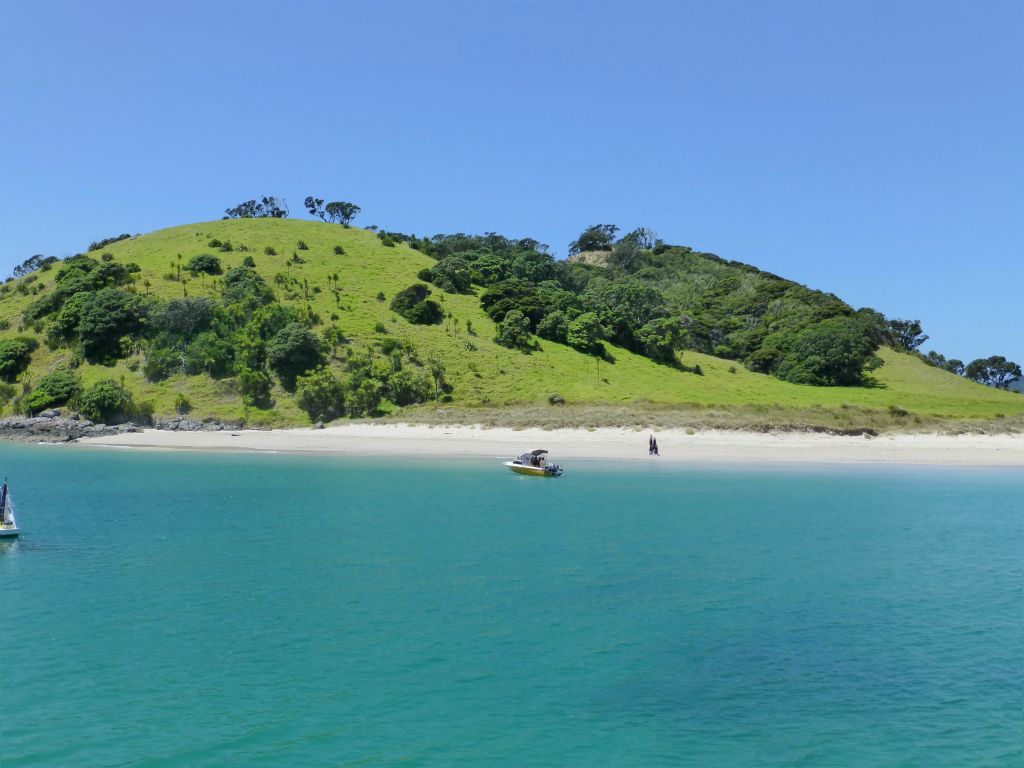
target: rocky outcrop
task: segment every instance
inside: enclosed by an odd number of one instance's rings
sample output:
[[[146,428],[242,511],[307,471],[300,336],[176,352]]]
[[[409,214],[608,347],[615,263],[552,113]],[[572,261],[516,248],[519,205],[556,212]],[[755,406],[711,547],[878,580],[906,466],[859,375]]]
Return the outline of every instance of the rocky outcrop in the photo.
[[[20,442],[69,442],[84,438],[99,437],[140,431],[144,428],[131,422],[115,425],[97,424],[75,413],[63,417],[58,409],[40,412],[36,417],[14,416],[0,419],[0,440]],[[193,420],[181,415],[166,419],[157,419],[152,428],[174,431],[221,431],[229,429],[240,429],[242,425],[235,423],[225,423],[210,419]]]
[[[81,438],[106,436],[140,431],[140,427],[130,423],[117,425],[96,424],[84,418],[64,417],[57,415],[41,415],[34,417],[25,417],[17,416],[0,419],[0,439],[19,442],[69,442]],[[54,414],[51,410],[45,414]]]
[[[190,419],[183,415],[178,415],[168,419],[156,419],[153,425],[156,429],[172,431],[219,431],[241,429],[241,423],[221,422],[208,418],[201,420]]]

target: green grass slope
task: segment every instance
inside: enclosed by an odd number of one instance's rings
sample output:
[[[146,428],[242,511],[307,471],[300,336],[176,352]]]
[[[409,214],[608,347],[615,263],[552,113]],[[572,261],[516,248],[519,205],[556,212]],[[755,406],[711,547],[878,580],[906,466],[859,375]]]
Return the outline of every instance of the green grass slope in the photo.
[[[822,388],[796,385],[749,371],[734,362],[692,352],[682,355],[687,366],[700,366],[703,375],[672,369],[618,348],[611,348],[615,363],[604,362],[553,342],[541,341],[541,349],[528,355],[494,344],[495,326],[480,307],[478,295],[432,294],[458,322],[431,326],[410,325],[387,306],[396,292],[417,281],[416,273],[435,262],[404,244],[386,248],[372,231],[301,220],[246,219],[209,222],[165,229],[103,247],[118,262],[136,262],[142,269],[133,289],[168,299],[187,295],[219,298],[211,277],[172,281],[163,276],[199,253],[215,253],[227,271],[249,255],[282,302],[299,305],[309,303],[327,325],[336,321],[355,350],[372,347],[387,335],[410,342],[422,360],[435,355],[445,360],[453,405],[462,408],[549,409],[548,396],[558,393],[570,406],[625,407],[652,410],[726,408],[762,415],[768,424],[772,413],[822,410],[824,424],[855,426],[863,410],[887,414],[904,411],[920,420],[982,420],[1024,416],[1024,396],[990,389],[925,364],[913,356],[882,348],[883,366],[874,373],[874,387]],[[144,381],[138,354],[111,367],[83,364],[78,370],[86,386],[101,378],[121,379],[139,401],[151,401],[158,416],[172,415],[176,395],[183,392],[193,404],[192,416],[245,421],[251,425],[302,425],[310,422],[291,396],[277,385],[271,410],[244,409],[235,380],[179,375],[157,384]],[[0,301],[0,325],[9,324],[0,336],[36,335],[41,342],[21,383],[28,385],[46,373],[67,364],[73,355],[68,349],[47,349],[42,334],[21,326],[22,313],[38,291],[51,290],[56,268],[14,281]],[[208,247],[210,239],[230,240],[236,250],[224,254]],[[432,405],[403,409],[401,417],[415,419],[436,407]],[[288,289],[274,282],[278,273],[299,281]],[[338,274],[340,302],[329,289],[329,275]],[[331,365],[343,371],[344,353]],[[287,264],[296,252],[306,263]],[[306,242],[308,250],[298,250],[298,241]],[[264,254],[269,245],[278,255]],[[333,252],[341,244],[344,255]]]

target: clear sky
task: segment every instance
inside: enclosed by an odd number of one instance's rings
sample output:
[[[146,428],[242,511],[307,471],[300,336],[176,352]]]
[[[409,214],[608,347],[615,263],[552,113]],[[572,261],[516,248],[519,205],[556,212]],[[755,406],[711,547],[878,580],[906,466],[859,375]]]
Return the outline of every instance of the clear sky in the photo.
[[[267,193],[285,197],[297,217],[306,194],[357,202],[364,210],[357,222],[418,234],[492,231],[542,240],[560,257],[580,230],[595,223],[653,227],[665,240],[750,263],[895,317],[920,318],[939,352],[965,359],[999,353],[1024,364],[1021,300],[1024,265],[1024,1],[702,2],[157,2],[0,0],[0,267],[5,272],[33,253],[68,255],[105,236],[218,218],[226,207]]]

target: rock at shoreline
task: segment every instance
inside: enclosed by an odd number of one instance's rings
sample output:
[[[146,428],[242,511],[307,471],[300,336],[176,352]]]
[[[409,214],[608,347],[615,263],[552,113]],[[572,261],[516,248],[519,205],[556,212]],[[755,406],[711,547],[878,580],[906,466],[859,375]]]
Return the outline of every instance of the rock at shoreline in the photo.
[[[100,437],[142,431],[143,427],[132,423],[125,423],[116,425],[96,424],[74,412],[63,418],[58,410],[54,409],[34,417],[16,416],[0,419],[0,440],[19,442],[71,442],[83,438]],[[234,423],[224,423],[212,420],[190,420],[182,415],[166,420],[157,420],[153,426],[157,429],[177,431],[222,431],[226,429],[240,429],[242,425]]]
[[[22,442],[69,442],[85,437],[98,437],[140,431],[139,427],[133,424],[110,425],[96,424],[75,414],[73,418],[60,417],[59,412],[49,411],[34,417],[25,417],[17,416],[0,419],[0,439]]]

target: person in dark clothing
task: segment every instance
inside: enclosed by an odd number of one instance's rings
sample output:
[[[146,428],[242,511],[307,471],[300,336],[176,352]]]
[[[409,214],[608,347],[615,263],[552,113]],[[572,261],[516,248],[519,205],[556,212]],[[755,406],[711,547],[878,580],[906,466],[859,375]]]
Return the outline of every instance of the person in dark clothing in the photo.
[[[658,456],[660,455],[658,445],[656,439],[652,438],[652,451],[653,455]]]
[[[649,455],[653,455],[655,451],[655,441],[653,435],[649,435]]]

